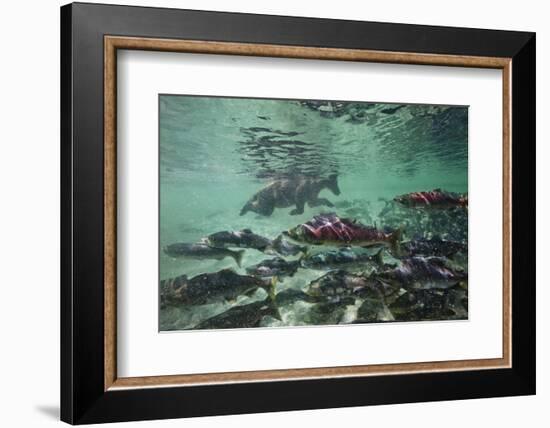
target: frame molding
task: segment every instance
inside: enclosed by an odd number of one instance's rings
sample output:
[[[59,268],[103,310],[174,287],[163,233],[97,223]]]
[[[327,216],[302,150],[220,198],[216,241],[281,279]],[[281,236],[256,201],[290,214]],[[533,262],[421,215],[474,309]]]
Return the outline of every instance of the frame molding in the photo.
[[[61,7],[61,192],[61,278],[61,419],[72,424],[333,407],[528,394],[535,393],[535,268],[534,264],[535,144],[535,35],[530,33],[241,14],[85,4],[74,4]],[[116,378],[116,49],[131,49],[223,54],[499,68],[503,70],[503,182],[504,292],[503,359],[420,363],[137,378]]]
[[[224,383],[247,382],[382,375],[461,370],[507,368],[511,367],[511,257],[510,203],[511,181],[509,152],[510,148],[511,58],[406,53],[400,52],[381,52],[366,50],[219,42],[127,37],[105,35],[104,40],[104,130],[104,178],[105,188],[104,271],[105,379],[104,390],[126,388],[203,385]],[[116,119],[117,53],[119,49],[250,56],[283,57],[288,58],[431,65],[488,68],[501,69],[503,85],[503,286],[503,341],[502,358],[396,364],[344,366],[300,369],[289,369],[203,374],[118,378],[116,374],[116,207]]]

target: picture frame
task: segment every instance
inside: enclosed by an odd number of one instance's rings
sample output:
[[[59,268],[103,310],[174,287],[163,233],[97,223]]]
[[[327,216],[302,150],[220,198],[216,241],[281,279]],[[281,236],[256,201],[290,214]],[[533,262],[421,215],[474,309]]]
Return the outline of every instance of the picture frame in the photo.
[[[229,13],[74,3],[61,7],[61,420],[76,424],[356,406],[535,394],[535,33]],[[130,50],[402,64],[502,69],[503,95],[502,122],[503,159],[487,160],[503,166],[503,254],[502,358],[489,359],[290,369],[121,378],[117,374],[117,166],[117,55],[118,50]]]

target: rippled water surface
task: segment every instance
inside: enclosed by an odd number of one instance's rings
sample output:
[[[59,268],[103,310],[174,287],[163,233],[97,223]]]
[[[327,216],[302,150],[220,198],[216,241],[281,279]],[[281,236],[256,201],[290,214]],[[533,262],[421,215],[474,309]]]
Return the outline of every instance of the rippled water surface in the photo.
[[[249,229],[272,240],[283,231],[310,220],[315,214],[330,212],[381,228],[395,228],[406,223],[403,239],[436,236],[467,243],[467,211],[436,213],[403,210],[390,204],[395,195],[438,188],[463,194],[468,191],[468,108],[460,106],[410,105],[358,102],[283,100],[160,95],[160,280],[185,274],[189,277],[228,268],[245,275],[244,268],[269,257],[257,250],[246,250],[241,269],[231,257],[222,260],[171,258],[161,250],[164,246],[178,242],[193,243],[214,232]],[[273,181],[299,177],[323,178],[336,174],[341,194],[335,195],[325,188],[319,195],[333,203],[335,207],[306,207],[303,214],[289,215],[293,208],[276,208],[271,216],[262,216],[252,212],[240,215],[241,209],[254,194]],[[187,329],[234,306],[265,299],[266,293],[260,288],[254,295],[240,296],[235,300],[196,307],[172,306],[160,309],[160,330]],[[298,325],[311,324],[311,303],[297,302],[280,309],[282,320],[262,319],[261,326]],[[281,280],[276,283],[277,292],[289,288],[304,290],[308,283],[326,273],[312,269],[300,269],[294,277]],[[344,323],[355,318],[359,303],[342,308],[339,315],[328,314],[324,323]],[[286,259],[296,261],[298,255]]]

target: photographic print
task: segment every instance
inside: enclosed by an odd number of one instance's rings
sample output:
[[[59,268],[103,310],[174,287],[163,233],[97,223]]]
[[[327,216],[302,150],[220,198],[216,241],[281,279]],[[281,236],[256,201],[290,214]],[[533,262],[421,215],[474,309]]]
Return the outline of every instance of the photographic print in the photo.
[[[159,94],[159,221],[159,327],[160,331],[249,328],[456,320],[468,319],[468,106],[322,100],[273,99]]]

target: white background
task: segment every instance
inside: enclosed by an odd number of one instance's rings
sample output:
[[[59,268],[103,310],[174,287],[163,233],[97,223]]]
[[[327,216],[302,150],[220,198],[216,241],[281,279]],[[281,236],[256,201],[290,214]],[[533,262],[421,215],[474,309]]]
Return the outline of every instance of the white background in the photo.
[[[1,425],[9,427],[40,427],[58,425],[59,378],[59,85],[59,0],[23,1],[2,4],[0,19],[3,45],[0,72],[1,115],[0,138],[1,143],[0,169],[2,204],[0,227],[1,253],[0,321],[2,336],[0,359],[0,410]],[[547,142],[550,136],[548,125],[549,68],[550,32],[547,21],[549,15],[541,1],[491,1],[465,0],[457,2],[394,0],[390,2],[360,2],[352,0],[333,2],[283,0],[259,2],[233,0],[129,1],[125,3],[190,8],[398,22],[537,31],[537,73],[539,77],[537,103],[538,177],[538,265],[545,266],[550,256],[546,243],[550,241],[548,192],[550,152]],[[228,427],[335,426],[392,426],[461,428],[487,425],[516,428],[527,423],[533,426],[547,426],[550,394],[549,341],[549,316],[544,303],[550,299],[547,273],[539,269],[537,294],[538,396],[449,402],[279,413],[138,423],[142,426]]]
[[[502,224],[493,220],[502,217],[502,168],[497,161],[491,170],[486,167],[487,159],[502,159],[502,70],[298,60],[294,59],[253,58],[170,53],[124,51],[118,56],[118,196],[118,374],[122,377],[314,367],[495,358],[502,357],[502,265],[499,257],[486,264],[485,254],[502,252]],[[193,331],[158,334],[158,226],[158,93],[201,94],[313,99],[331,99],[438,104],[469,105],[469,321],[378,324],[347,326],[244,329],[229,331]]]

